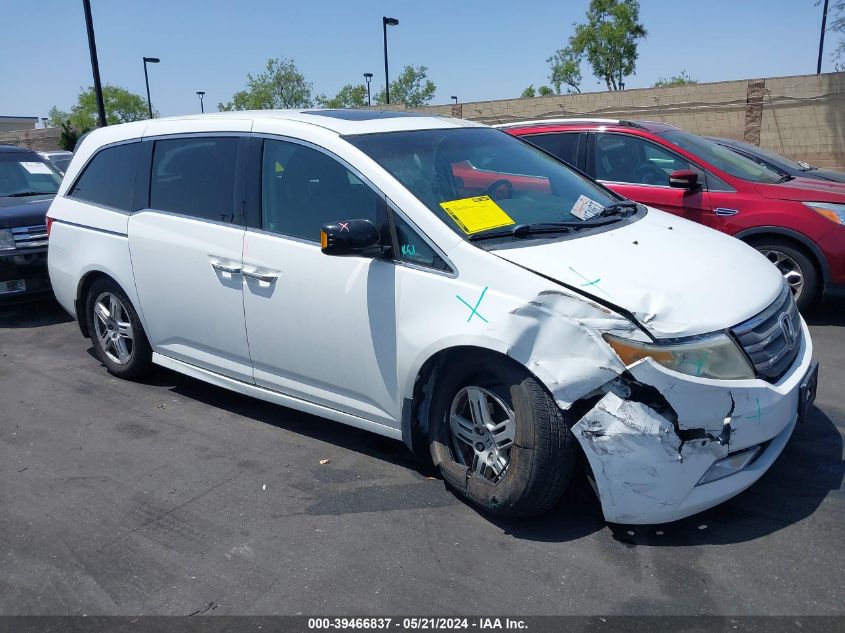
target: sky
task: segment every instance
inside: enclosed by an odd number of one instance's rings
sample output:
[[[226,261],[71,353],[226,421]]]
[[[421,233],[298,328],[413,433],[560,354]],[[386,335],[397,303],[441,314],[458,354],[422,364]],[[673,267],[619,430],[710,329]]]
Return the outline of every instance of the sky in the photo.
[[[318,2],[287,2],[280,0],[91,0],[102,81],[145,95],[142,56],[159,57],[162,63],[149,66],[151,98],[161,117],[199,112],[198,90],[206,91],[206,111],[213,111],[245,85],[247,73],[261,73],[269,57],[291,57],[317,92],[332,95],[346,83],[363,82],[363,72],[373,72],[373,95],[384,85],[381,16],[396,17],[400,23],[388,31],[390,68],[393,78],[406,64],[425,65],[438,88],[433,103],[448,103],[451,95],[469,101],[518,97],[526,86],[548,83],[548,57],[566,44],[574,22],[583,21],[589,0],[521,1],[487,0],[322,0]],[[649,34],[640,44],[635,76],[626,79],[626,88],[650,87],[657,79],[684,71],[700,82],[815,73],[822,10],[815,0],[641,0],[641,20]],[[76,101],[79,91],[93,83],[81,0],[0,0],[0,12],[6,25],[0,43],[0,116],[45,116],[53,105],[67,111]],[[603,90],[585,64],[582,92]],[[826,52],[822,71],[833,71],[833,64]],[[837,37],[828,34],[826,51],[833,51]]]

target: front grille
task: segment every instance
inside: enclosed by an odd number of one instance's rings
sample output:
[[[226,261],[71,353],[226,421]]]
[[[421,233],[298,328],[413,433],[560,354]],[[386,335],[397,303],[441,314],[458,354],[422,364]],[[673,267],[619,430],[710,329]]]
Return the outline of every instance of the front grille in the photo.
[[[732,332],[746,353],[759,377],[772,382],[777,381],[787,370],[797,356],[803,337],[800,317],[790,289],[785,285],[775,302],[756,316],[732,328]]]
[[[46,246],[48,245],[48,238],[46,224],[23,227],[17,227],[11,228],[16,248],[32,248]]]

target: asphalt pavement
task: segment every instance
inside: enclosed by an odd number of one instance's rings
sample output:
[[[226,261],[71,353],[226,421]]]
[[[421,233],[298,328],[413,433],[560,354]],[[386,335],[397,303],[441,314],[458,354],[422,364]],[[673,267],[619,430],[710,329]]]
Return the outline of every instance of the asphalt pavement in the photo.
[[[426,466],[416,462],[402,444],[319,418],[241,396],[159,368],[145,383],[124,382],[107,374],[74,323],[53,301],[0,307],[0,615],[22,614],[427,614],[693,614],[780,615],[845,614],[845,496],[843,492],[843,432],[845,428],[845,303],[829,304],[809,317],[821,373],[816,407],[769,472],[749,490],[717,508],[672,524],[637,528],[607,525],[584,475],[577,478],[559,507],[539,520],[504,520],[488,516],[456,499]]]

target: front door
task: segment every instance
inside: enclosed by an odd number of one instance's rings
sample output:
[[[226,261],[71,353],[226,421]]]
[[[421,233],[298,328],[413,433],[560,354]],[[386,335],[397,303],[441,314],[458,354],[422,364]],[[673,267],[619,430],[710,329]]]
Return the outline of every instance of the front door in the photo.
[[[386,244],[390,243],[385,200],[336,158],[304,144],[264,138],[261,145],[261,165],[260,228],[247,230],[244,246],[244,309],[256,384],[394,427],[398,425],[400,404],[397,396],[395,266],[392,261],[360,257],[338,257],[323,255],[320,246],[320,228],[324,223],[362,218],[371,220],[381,229]]]
[[[705,185],[704,172],[681,156],[647,139],[631,135],[606,132],[594,134],[591,167],[594,177],[613,190],[627,198],[703,224],[711,225],[710,200]],[[679,169],[690,169],[699,173],[699,188],[692,190],[669,187],[669,173]]]
[[[136,286],[149,340],[154,350],[164,355],[241,380],[252,382],[252,372],[243,314],[242,252],[245,229],[241,216],[236,174],[239,146],[243,141],[237,136],[194,136],[144,142],[153,144],[148,207],[130,216],[128,227],[129,244]]]

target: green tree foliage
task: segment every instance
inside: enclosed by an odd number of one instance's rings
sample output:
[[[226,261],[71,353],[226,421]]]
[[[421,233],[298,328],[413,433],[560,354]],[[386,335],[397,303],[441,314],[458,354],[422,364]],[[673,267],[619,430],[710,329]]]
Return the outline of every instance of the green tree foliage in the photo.
[[[268,60],[264,72],[256,76],[248,74],[246,88],[235,93],[230,102],[217,104],[220,111],[302,108],[312,107],[312,85],[297,68],[293,60],[278,58]]]
[[[556,93],[548,86],[543,85],[539,87],[538,91],[538,95],[543,97],[548,96],[552,96]]]
[[[316,96],[316,102],[319,107],[326,108],[355,108],[367,105],[367,91],[365,85],[359,85],[347,84],[341,88],[335,96],[330,98],[323,94]]]
[[[109,125],[145,119],[148,118],[148,106],[144,98],[121,87],[105,84],[102,89],[107,121]],[[54,106],[49,112],[49,126],[54,127],[61,127],[64,122],[83,133],[91,130],[99,125],[96,97],[93,86],[80,92],[77,103],[68,112],[62,111]]]
[[[521,94],[521,98],[532,98],[536,96],[536,91],[533,84],[531,84],[523,90]]]
[[[566,47],[558,50],[553,56],[546,59],[550,66],[550,71],[549,79],[557,94],[561,94],[564,85],[567,93],[581,93],[579,86],[582,80],[581,67],[581,55],[577,54],[570,47]]]
[[[427,77],[428,68],[424,66],[414,66],[410,65],[405,67],[395,81],[390,82],[390,97],[391,103],[403,103],[408,107],[418,107],[430,103],[434,96],[436,89],[436,84]],[[387,103],[384,89],[375,94],[375,102],[379,104]]]
[[[687,74],[685,70],[681,70],[681,72],[677,75],[666,78],[664,77],[659,78],[657,82],[655,82],[654,87],[669,87],[689,85],[697,84],[699,82]]]
[[[564,49],[574,62],[586,58],[595,76],[605,82],[608,90],[621,90],[624,86],[624,78],[634,73],[638,53],[637,49],[638,41],[646,37],[647,32],[639,20],[639,2],[635,0],[591,0],[586,14],[587,23],[575,25],[575,32],[570,38],[568,47]]]
[[[523,98],[530,98],[538,96],[551,96],[556,93],[548,86],[543,85],[536,89],[533,84],[526,87],[523,91],[520,96]]]
[[[845,36],[845,0],[834,0],[828,11],[828,25],[827,30]],[[834,69],[838,72],[845,70],[845,37],[841,37],[831,55],[835,65]]]

